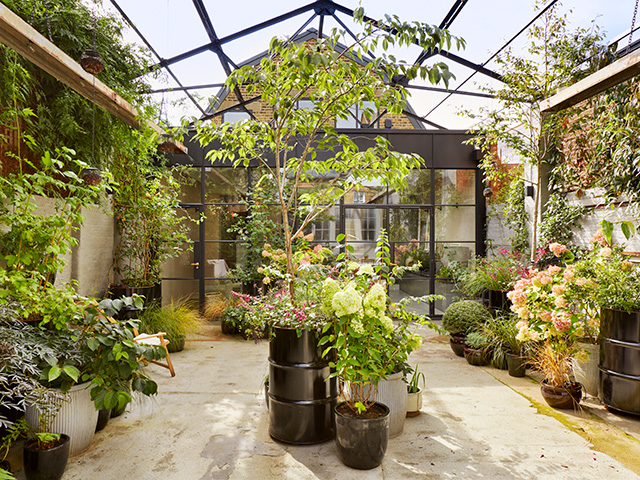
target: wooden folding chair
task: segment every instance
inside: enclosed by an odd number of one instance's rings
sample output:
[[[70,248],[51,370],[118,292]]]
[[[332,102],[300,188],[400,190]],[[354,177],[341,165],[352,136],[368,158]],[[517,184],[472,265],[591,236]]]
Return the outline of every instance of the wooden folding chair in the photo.
[[[134,335],[134,341],[142,345],[161,346],[166,350],[166,363],[158,362],[160,361],[146,359],[150,362],[168,369],[173,377],[175,376],[175,371],[171,361],[167,345],[171,342],[164,338],[165,332],[160,332],[153,334],[139,333],[137,329],[133,329]],[[146,358],[142,357],[141,360]]]

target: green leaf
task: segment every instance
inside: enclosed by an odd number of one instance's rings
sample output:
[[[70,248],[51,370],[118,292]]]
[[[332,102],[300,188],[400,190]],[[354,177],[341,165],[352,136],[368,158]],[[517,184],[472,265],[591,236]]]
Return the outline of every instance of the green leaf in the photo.
[[[635,234],[635,227],[631,221],[626,221],[622,222],[621,227],[622,232],[627,240],[628,240],[632,237],[631,236]]]
[[[606,239],[610,246],[612,243],[612,239],[613,227],[614,227],[613,223],[606,220],[602,220],[601,224],[603,233]]]
[[[53,366],[49,371],[48,376],[48,382],[52,382],[60,376],[62,372],[61,368],[57,366]]]
[[[74,366],[70,365],[63,367],[64,372],[71,378],[76,382],[78,381],[80,375],[80,371]]]

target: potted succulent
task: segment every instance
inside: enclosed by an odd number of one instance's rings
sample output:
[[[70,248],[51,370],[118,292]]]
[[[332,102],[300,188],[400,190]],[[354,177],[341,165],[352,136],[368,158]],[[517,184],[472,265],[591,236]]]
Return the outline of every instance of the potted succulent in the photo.
[[[482,366],[487,364],[489,341],[485,334],[480,331],[473,331],[468,334],[465,339],[464,356],[467,361],[470,365]]]
[[[330,317],[330,323],[324,328],[326,334],[321,343],[331,345],[324,353],[335,353],[335,360],[330,363],[335,370],[330,376],[339,378],[345,393],[345,400],[336,406],[336,443],[340,459],[348,466],[359,469],[375,468],[383,459],[389,436],[390,413],[394,411],[404,420],[406,413],[407,391],[405,383],[399,382],[402,389],[396,400],[391,392],[385,397],[395,402],[390,406],[376,401],[376,395],[380,382],[394,374],[400,373],[402,379],[403,370],[409,368],[406,362],[409,353],[421,346],[421,337],[411,332],[410,324],[412,320],[431,325],[428,319],[409,313],[405,308],[411,301],[431,301],[433,297],[408,298],[397,304],[391,304],[386,291],[386,285],[393,282],[404,269],[396,267],[391,271],[388,259],[388,249],[384,235],[378,242],[376,265],[360,265],[348,261],[343,253],[337,258],[343,261],[324,282],[322,294],[322,309]]]
[[[454,353],[459,356],[464,356],[464,348],[465,338],[470,332],[478,330],[491,318],[489,311],[482,305],[477,302],[470,300],[463,300],[451,304],[444,312],[442,320],[442,327],[450,334],[450,344]]]
[[[414,369],[410,380],[407,385],[408,400],[407,401],[407,410],[406,417],[414,417],[419,415],[422,407],[422,390],[419,386],[421,382],[424,389],[425,383],[425,378],[424,373],[418,371],[418,364]]]

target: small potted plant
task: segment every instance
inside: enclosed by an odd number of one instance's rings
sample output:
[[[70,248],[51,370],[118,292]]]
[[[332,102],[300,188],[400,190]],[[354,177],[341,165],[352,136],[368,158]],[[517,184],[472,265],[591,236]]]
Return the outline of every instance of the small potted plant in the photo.
[[[532,360],[532,365],[543,373],[545,377],[541,383],[541,394],[549,406],[560,409],[576,408],[582,397],[582,387],[580,383],[574,381],[571,359],[576,352],[576,348],[562,339],[547,340],[537,346],[534,350]]]
[[[46,479],[57,480],[61,478],[64,473],[70,453],[71,444],[69,435],[51,432],[54,420],[63,403],[67,399],[61,398],[58,393],[44,387],[38,391],[31,392],[28,401],[33,401],[37,406],[39,414],[37,427],[29,427],[30,437],[23,446],[23,454],[24,472],[27,480],[39,480]]]
[[[442,326],[450,334],[450,344],[454,353],[459,356],[464,356],[464,346],[466,334],[479,329],[491,318],[489,311],[483,305],[471,300],[463,300],[451,304],[444,312],[442,322]]]
[[[470,365],[478,366],[482,366],[487,364],[489,341],[483,332],[479,331],[474,331],[469,333],[466,337],[464,351],[464,357]]]
[[[414,417],[419,415],[422,407],[422,390],[419,385],[421,382],[424,389],[425,379],[424,373],[418,371],[418,367],[417,364],[407,385],[408,398],[407,403],[407,410],[406,417]]]
[[[376,400],[378,387],[382,380],[399,372],[401,381],[408,356],[413,350],[420,348],[422,338],[411,332],[410,322],[415,321],[431,326],[431,322],[426,318],[409,313],[406,308],[410,301],[431,301],[434,297],[407,298],[397,304],[392,304],[387,295],[386,288],[405,269],[401,267],[390,268],[385,232],[378,241],[375,265],[360,265],[346,260],[346,256],[342,254],[337,258],[343,261],[324,282],[322,293],[323,310],[332,321],[323,329],[328,333],[320,342],[334,345],[326,350],[335,353],[335,361],[330,364],[335,370],[331,375],[339,378],[345,393],[345,400],[336,406],[336,444],[340,459],[348,466],[358,469],[371,469],[379,465],[384,457],[389,436],[391,414],[395,411],[404,419],[406,415],[407,389],[403,381],[398,404],[386,405]],[[393,399],[393,394],[384,398]]]

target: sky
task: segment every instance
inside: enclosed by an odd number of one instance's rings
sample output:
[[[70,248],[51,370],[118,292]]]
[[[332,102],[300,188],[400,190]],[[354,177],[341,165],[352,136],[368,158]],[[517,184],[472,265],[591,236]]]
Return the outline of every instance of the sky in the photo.
[[[453,52],[476,64],[484,63],[535,16],[534,0],[469,0],[448,30],[453,34],[466,40],[466,50]],[[208,43],[209,40],[191,0],[115,0],[162,58],[168,58]],[[235,1],[204,0],[218,39],[308,4],[312,0],[278,0],[269,2],[254,0]],[[560,12],[566,13],[570,30],[579,27],[590,29],[596,24],[609,41],[630,29],[636,0],[567,0],[560,6]],[[362,5],[367,15],[378,19],[387,14],[394,14],[406,21],[414,20],[437,25],[444,19],[455,0],[397,0],[393,2],[378,0],[334,0],[339,4],[352,9]],[[224,52],[237,64],[266,50],[270,40],[274,35],[289,36],[296,32],[313,14],[307,13],[223,45]],[[171,68],[184,86],[223,83],[226,77],[216,54],[209,51],[175,64]],[[453,95],[428,116],[429,120],[450,129],[469,129],[473,124],[472,120],[460,114],[461,109],[475,110],[482,106],[497,107],[495,100],[457,95]],[[199,116],[199,110],[181,92],[155,93],[154,98],[163,105],[163,116],[172,124],[178,124],[182,116]],[[409,102],[419,115],[425,115],[445,98],[445,94],[412,90]],[[453,89],[474,71],[436,56],[437,61],[445,61],[456,78],[449,86]],[[470,91],[479,91],[479,85],[497,85],[484,76],[477,74],[460,89]],[[393,54],[413,63],[421,51],[415,46]],[[202,99],[198,102],[206,109],[207,98],[217,92],[217,88],[195,90],[191,93]],[[149,81],[156,88],[176,87],[176,83],[169,76]],[[524,54],[526,47],[526,33],[511,44],[515,53]],[[128,42],[143,44],[135,32],[128,30],[125,37]],[[344,14],[337,15],[354,32],[359,28]],[[102,8],[119,15],[109,0],[103,0]],[[324,31],[340,26],[332,19],[326,18]],[[318,28],[317,18],[308,27]],[[640,30],[633,35],[640,39]],[[490,62],[486,66],[491,68],[496,66]],[[416,83],[431,86],[427,83]]]

